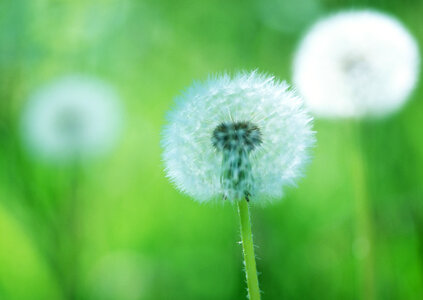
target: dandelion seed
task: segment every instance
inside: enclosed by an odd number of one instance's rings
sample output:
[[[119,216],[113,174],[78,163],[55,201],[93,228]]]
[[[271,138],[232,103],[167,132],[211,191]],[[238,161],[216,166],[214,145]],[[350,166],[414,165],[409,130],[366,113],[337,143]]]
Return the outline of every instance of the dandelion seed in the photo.
[[[301,43],[297,52],[294,64],[294,81],[312,112],[321,117],[352,117],[381,116],[394,112],[403,106],[416,84],[419,70],[419,53],[416,41],[401,23],[392,17],[375,11],[350,11],[336,14],[319,22],[310,30]]]
[[[169,115],[169,124],[164,133],[163,143],[164,147],[164,158],[167,174],[179,189],[200,201],[225,198],[231,201],[245,198],[256,201],[281,197],[285,186],[294,184],[301,174],[308,157],[308,148],[315,142],[311,128],[311,118],[304,109],[302,99],[284,82],[279,82],[272,77],[253,72],[236,74],[233,78],[227,75],[211,77],[205,83],[195,83],[181,96],[176,99],[177,105]]]
[[[120,131],[122,122],[122,108],[115,92],[111,87],[97,79],[75,75],[62,78],[40,89],[31,96],[22,114],[21,125],[23,139],[25,143],[34,154],[43,159],[55,161],[65,161],[80,158],[90,157],[107,152],[114,145]]]

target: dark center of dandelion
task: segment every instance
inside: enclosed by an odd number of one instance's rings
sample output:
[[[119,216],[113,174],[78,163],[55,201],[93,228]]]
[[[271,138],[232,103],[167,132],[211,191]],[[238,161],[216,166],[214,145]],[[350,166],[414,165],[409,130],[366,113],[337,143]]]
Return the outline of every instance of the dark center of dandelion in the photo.
[[[260,129],[255,125],[249,122],[237,122],[233,123],[222,123],[216,127],[213,132],[212,141],[213,145],[217,150],[222,151],[227,151],[244,150],[248,152],[253,150],[262,143]]]
[[[77,141],[80,137],[83,130],[84,121],[80,114],[76,111],[71,109],[65,109],[59,113],[55,119],[55,123],[56,129],[62,137],[68,141],[73,143]]]
[[[222,163],[222,173],[221,180],[224,196],[224,198],[240,199],[244,197],[248,200],[252,192],[254,180],[251,171],[251,165],[248,154],[262,143],[262,138],[260,130],[257,126],[249,122],[236,122],[234,123],[222,123],[215,128],[212,137],[212,143],[215,148],[223,154]]]
[[[365,58],[359,55],[354,55],[356,56],[351,56],[345,57],[342,63],[342,67],[344,72],[350,76],[361,76],[366,73],[369,72],[369,65]]]

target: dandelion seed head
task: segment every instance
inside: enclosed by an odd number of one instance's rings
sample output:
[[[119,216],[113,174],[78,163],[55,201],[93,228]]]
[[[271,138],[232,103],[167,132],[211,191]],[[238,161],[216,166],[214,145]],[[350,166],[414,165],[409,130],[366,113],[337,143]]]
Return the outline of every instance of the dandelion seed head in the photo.
[[[417,81],[419,66],[419,53],[416,41],[402,24],[390,16],[372,10],[341,12],[322,20],[312,27],[299,46],[294,63],[294,82],[309,108],[315,114],[322,117],[354,117],[381,116],[392,113],[402,107],[415,86]]]
[[[270,200],[281,197],[286,186],[293,185],[302,174],[303,168],[308,158],[308,151],[314,142],[314,137],[310,117],[304,108],[302,100],[285,82],[279,82],[272,77],[254,72],[237,74],[232,77],[228,75],[213,76],[204,82],[196,82],[180,96],[176,98],[176,105],[167,117],[169,122],[164,132],[162,142],[164,149],[163,155],[167,175],[179,189],[201,202],[224,198],[232,201],[246,197],[254,201]]]
[[[57,80],[41,88],[32,94],[24,109],[21,120],[21,128],[23,139],[32,154],[49,161],[66,161],[99,155],[108,151],[115,143],[121,128],[123,111],[115,91],[105,83],[93,78],[76,75],[72,75]]]

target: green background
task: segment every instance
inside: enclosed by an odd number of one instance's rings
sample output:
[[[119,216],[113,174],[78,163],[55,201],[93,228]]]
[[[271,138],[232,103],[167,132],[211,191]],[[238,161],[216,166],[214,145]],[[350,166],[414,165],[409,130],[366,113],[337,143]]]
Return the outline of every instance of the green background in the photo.
[[[405,24],[421,45],[423,38],[423,0],[355,1],[323,0],[319,2],[286,0],[246,1],[96,0],[90,1],[0,0],[0,299],[69,299],[73,296],[80,299],[246,299],[246,293],[236,208],[228,204],[200,204],[179,193],[165,178],[161,160],[160,133],[173,98],[195,79],[205,79],[211,73],[258,69],[290,82],[292,59],[299,40],[310,23],[327,14],[342,9],[371,7],[393,14]],[[355,236],[354,185],[350,162],[355,143],[349,122],[316,120],[317,142],[312,163],[296,189],[289,189],[283,201],[264,207],[252,207],[252,220],[263,299],[357,299],[360,295]],[[423,114],[422,87],[420,83],[402,111],[386,119],[363,122],[360,126],[366,183],[373,226],[376,288],[378,299],[423,299]],[[125,129],[117,147],[110,155],[86,163],[77,170],[69,166],[58,166],[37,162],[23,146],[19,136],[19,119],[24,104],[35,89],[58,77],[74,73],[95,76],[113,85],[120,94],[126,110]],[[69,209],[75,209],[76,227],[69,232]],[[78,206],[70,205],[76,181]],[[289,32],[279,30],[278,25],[287,23]]]

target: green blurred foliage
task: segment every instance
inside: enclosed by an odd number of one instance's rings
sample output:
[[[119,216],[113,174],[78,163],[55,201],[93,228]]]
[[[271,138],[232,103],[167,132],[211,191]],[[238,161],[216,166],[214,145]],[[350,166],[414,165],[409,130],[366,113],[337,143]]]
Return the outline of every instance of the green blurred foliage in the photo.
[[[172,98],[195,79],[205,79],[209,73],[257,69],[290,81],[292,57],[301,35],[312,20],[299,24],[297,31],[285,33],[266,26],[258,1],[122,0],[0,0],[0,299],[64,299],[69,274],[76,274],[77,281],[73,283],[79,299],[243,299],[246,295],[238,228],[235,208],[228,204],[201,205],[176,191],[164,176],[160,144],[160,131],[165,122],[165,113],[172,104]],[[317,120],[315,124],[318,142],[311,165],[297,189],[290,189],[283,201],[267,207],[255,207],[252,211],[263,299],[356,299],[359,293],[354,246],[354,220],[353,187],[349,166],[352,139],[346,123]],[[404,110],[389,119],[362,123],[361,133],[376,243],[376,284],[379,299],[421,299],[423,295],[423,141],[422,129],[423,107],[421,84]],[[71,73],[91,74],[113,84],[119,92],[127,110],[126,129],[118,147],[110,156],[84,165],[78,174],[77,240],[68,237],[66,213],[69,208],[70,183],[75,175],[70,168],[37,163],[22,147],[19,136],[19,119],[22,107],[33,90],[52,79]],[[340,9],[372,7],[396,15],[423,44],[423,2],[419,0],[397,1],[393,0],[359,1],[321,0],[315,18]],[[79,258],[76,264],[70,259],[76,252]]]

